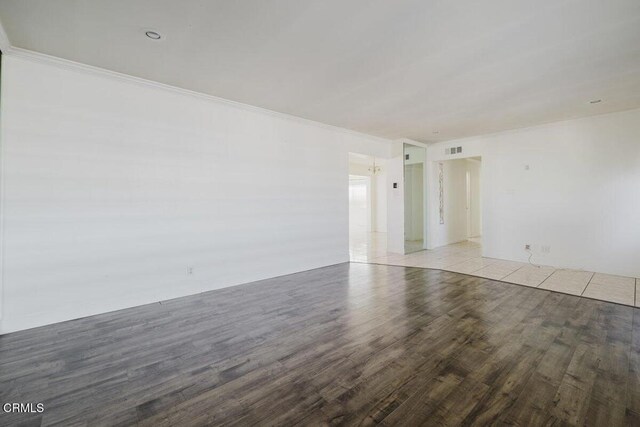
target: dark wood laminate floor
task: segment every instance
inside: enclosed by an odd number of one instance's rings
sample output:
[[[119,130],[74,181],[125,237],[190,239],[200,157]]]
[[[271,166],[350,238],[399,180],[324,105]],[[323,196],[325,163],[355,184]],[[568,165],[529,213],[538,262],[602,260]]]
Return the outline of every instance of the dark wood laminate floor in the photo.
[[[20,332],[0,337],[0,402],[43,402],[46,412],[34,415],[0,414],[0,425],[24,422],[47,425],[270,425],[366,424],[401,425],[640,425],[640,329],[638,309],[437,270],[364,264],[344,264]]]

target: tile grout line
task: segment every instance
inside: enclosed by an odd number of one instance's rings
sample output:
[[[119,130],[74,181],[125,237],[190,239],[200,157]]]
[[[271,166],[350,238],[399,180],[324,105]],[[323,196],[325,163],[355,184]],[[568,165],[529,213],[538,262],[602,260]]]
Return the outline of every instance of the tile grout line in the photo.
[[[472,271],[471,273],[461,273],[464,274],[469,274],[476,273],[486,268],[493,267],[500,261],[507,261],[505,260],[497,259],[493,259],[494,261],[489,264]],[[483,276],[476,276],[479,277],[484,278],[492,280],[503,280],[501,279],[493,279],[489,277]],[[503,277],[503,278],[508,276],[513,273],[510,273]],[[485,259],[481,255],[480,259]],[[519,267],[522,268],[523,266]]]
[[[591,282],[594,276],[595,276],[595,272],[592,272],[592,273],[585,287],[580,295],[581,296],[583,296],[584,293]]]
[[[483,257],[472,257],[462,261],[453,264],[447,265],[446,268],[454,267],[455,266],[459,264],[465,263],[471,261],[475,259],[480,259]]]
[[[554,268],[554,271],[541,282],[536,288],[544,289],[546,288],[540,288],[540,286],[544,283],[559,270]]]
[[[538,288],[549,278],[558,270],[554,267],[550,267],[554,269],[553,270],[548,276],[544,278],[542,282],[541,282],[537,285],[534,287]],[[542,289],[544,289],[543,287]]]
[[[491,263],[478,269],[473,271],[473,272],[477,272],[483,269],[491,266],[499,261],[498,259],[493,259],[495,260]],[[484,259],[485,258],[481,256],[480,259]]]
[[[526,264],[525,264],[515,269],[517,270],[512,271],[506,275],[499,279],[496,280],[504,281],[508,283],[509,283],[518,284],[505,280],[504,279],[520,270],[520,269],[524,268]]]
[[[477,257],[473,257],[461,262],[446,266],[445,268],[449,268],[454,267],[457,265],[465,263],[473,260],[478,259],[482,260],[484,258],[481,256]],[[488,266],[484,266],[472,271],[473,272],[471,273],[476,272]],[[458,271],[448,270],[447,271],[457,272]],[[464,274],[466,273],[461,273]]]

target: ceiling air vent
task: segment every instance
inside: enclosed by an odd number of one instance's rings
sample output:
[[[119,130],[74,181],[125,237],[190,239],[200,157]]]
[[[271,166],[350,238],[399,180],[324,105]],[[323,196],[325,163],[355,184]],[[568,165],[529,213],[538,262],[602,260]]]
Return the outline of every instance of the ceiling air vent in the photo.
[[[462,148],[461,146],[459,147],[449,147],[445,148],[445,155],[450,155],[462,153]]]

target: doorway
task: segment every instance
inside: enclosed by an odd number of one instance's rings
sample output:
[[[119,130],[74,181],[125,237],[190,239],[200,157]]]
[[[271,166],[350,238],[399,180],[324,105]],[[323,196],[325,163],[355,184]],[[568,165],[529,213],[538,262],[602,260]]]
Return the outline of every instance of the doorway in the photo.
[[[386,195],[386,162],[382,159],[375,158],[371,156],[349,152],[349,252],[351,261],[370,261],[374,258],[385,255],[387,246],[386,233],[387,200]]]
[[[404,144],[404,241],[404,250],[405,254],[419,251],[425,249],[425,180],[425,169],[426,151],[424,148],[408,144]]]
[[[349,175],[349,229],[350,239],[364,236],[371,231],[370,181],[369,177],[356,175]]]
[[[473,157],[435,162],[433,182],[437,183],[438,188],[431,200],[431,215],[435,220],[431,221],[432,228],[430,248],[435,248],[465,241],[480,243],[482,238],[481,171],[482,163],[480,157]]]

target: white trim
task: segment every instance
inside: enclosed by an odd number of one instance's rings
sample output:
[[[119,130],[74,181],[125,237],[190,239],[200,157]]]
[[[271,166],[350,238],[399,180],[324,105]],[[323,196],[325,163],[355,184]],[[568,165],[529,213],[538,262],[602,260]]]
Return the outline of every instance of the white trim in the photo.
[[[395,142],[412,145],[420,147],[427,148],[434,143],[425,143],[413,140],[406,138],[401,138],[394,141]]]
[[[0,96],[0,324],[1,326],[4,309],[4,283],[5,271],[4,267],[5,247],[4,210],[5,205],[4,201],[5,187],[5,181],[4,172],[5,168],[4,161],[4,113],[4,97]],[[0,95],[1,95],[4,90],[4,77],[0,81]],[[0,331],[2,330],[0,325]]]
[[[1,326],[4,309],[4,278],[5,274],[4,263],[5,250],[4,229],[4,188],[5,184],[4,171],[4,165],[3,140],[4,136],[3,115],[4,108],[2,100],[3,97],[0,97],[0,331],[2,330]],[[12,50],[11,44],[0,19],[0,49],[4,56],[8,55]],[[2,83],[5,79],[0,79],[0,92],[2,92]]]
[[[5,54],[9,52],[12,49],[11,44],[6,33],[2,24],[1,19],[0,22],[0,50]]]
[[[315,126],[371,139],[380,142],[390,144],[391,140],[324,123],[243,103],[178,87],[101,68],[41,53],[20,48],[12,47],[5,54],[36,62],[55,66],[78,72],[86,73],[148,87],[152,87],[227,105],[249,111],[256,112],[309,125]]]

